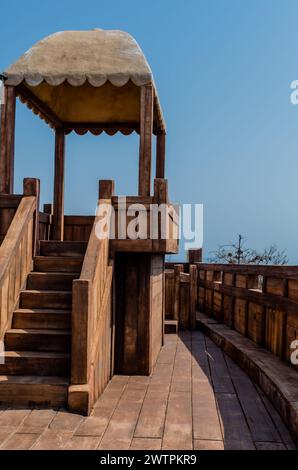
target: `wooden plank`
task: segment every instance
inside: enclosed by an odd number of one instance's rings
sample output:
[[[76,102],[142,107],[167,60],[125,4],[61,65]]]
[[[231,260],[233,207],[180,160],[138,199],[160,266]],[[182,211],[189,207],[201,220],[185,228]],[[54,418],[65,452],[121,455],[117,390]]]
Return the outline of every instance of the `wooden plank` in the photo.
[[[15,131],[15,120],[16,96],[15,87],[5,85],[4,90],[4,105],[2,105],[1,122],[1,136],[0,169],[0,193],[6,193],[8,194],[13,193],[14,161]]]
[[[191,394],[190,392],[178,391],[171,391],[169,398],[162,446],[162,450],[192,450],[193,446],[192,439],[192,417]]]
[[[262,293],[260,290],[247,289],[234,287],[221,284],[217,284],[215,289],[219,292],[241,299],[259,304],[263,304],[270,308],[275,309],[277,308],[286,312],[291,312],[296,313],[298,310],[298,302],[291,299],[273,294]],[[198,283],[200,287],[204,287],[206,289],[213,290],[215,287],[214,283],[210,281],[199,279]]]
[[[63,129],[56,129],[55,136],[55,164],[54,187],[54,193],[53,198],[54,202],[53,217],[53,240],[63,240],[64,228],[64,177],[65,155],[65,134]]]
[[[168,391],[164,392],[158,391],[152,391],[148,392],[144,400],[142,408],[134,435],[134,437],[141,438],[162,438],[164,426],[166,410],[167,406],[167,399]]]
[[[237,372],[233,374],[233,381],[237,394],[239,400],[245,415],[254,442],[258,441],[281,442],[280,437],[255,387],[247,375],[242,370],[238,368]]]
[[[140,111],[140,144],[139,167],[139,185],[138,194],[141,196],[150,196],[151,176],[152,143],[153,123],[153,88],[152,84],[141,86]]]
[[[286,266],[254,265],[222,264],[210,263],[212,264],[204,263],[199,264],[201,270],[217,271],[221,271],[225,273],[229,273],[234,274],[238,273],[242,275],[258,275],[274,277],[281,278],[279,277],[288,278],[298,278],[298,267],[296,266],[284,265]]]
[[[146,392],[145,388],[137,390],[125,390],[119,402],[106,430],[98,448],[101,450],[107,449],[108,450],[122,450],[129,449],[133,438],[134,432],[144,398]]]
[[[255,448],[251,435],[243,414],[238,400],[235,394],[217,394],[217,400],[219,408],[219,412],[222,420],[224,432],[224,445],[226,450],[254,450]]]

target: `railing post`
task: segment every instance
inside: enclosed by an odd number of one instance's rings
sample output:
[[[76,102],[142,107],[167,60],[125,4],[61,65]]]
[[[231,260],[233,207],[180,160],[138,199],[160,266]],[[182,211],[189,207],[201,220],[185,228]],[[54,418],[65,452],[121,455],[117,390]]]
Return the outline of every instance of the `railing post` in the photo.
[[[34,218],[34,222],[33,243],[33,257],[37,254],[39,250],[39,212],[40,190],[40,180],[35,178],[24,178],[23,183],[23,192],[24,196],[36,196],[36,208]]]
[[[197,298],[197,277],[198,273],[196,265],[190,265],[189,267],[190,281],[190,327],[192,330],[196,329],[196,320]]]
[[[181,264],[175,264],[174,267],[174,320],[175,320],[179,321],[180,313],[180,273],[183,272],[183,265]]]
[[[99,199],[111,199],[114,194],[114,186],[115,188],[114,180],[99,180]]]

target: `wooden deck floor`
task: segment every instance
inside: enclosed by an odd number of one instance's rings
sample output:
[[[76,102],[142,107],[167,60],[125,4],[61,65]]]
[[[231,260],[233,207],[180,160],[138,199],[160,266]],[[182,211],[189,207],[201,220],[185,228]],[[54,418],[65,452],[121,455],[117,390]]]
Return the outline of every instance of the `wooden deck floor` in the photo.
[[[63,410],[9,409],[0,411],[0,439],[1,449],[166,449],[199,449],[281,449],[294,449],[295,445],[281,419],[268,401],[245,374],[213,343],[200,332],[180,334],[180,338],[169,334],[154,371],[151,377],[138,377],[114,376],[107,388],[97,403],[91,416],[86,418]]]

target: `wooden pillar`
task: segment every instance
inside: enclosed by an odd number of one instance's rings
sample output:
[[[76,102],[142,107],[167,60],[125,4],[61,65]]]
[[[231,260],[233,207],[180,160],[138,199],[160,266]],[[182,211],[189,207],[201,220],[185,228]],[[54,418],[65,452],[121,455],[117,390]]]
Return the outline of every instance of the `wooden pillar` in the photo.
[[[165,132],[158,132],[156,142],[156,178],[164,178],[165,176],[165,150],[166,136]]]
[[[55,136],[55,163],[54,186],[54,194],[53,199],[54,203],[53,222],[53,240],[63,240],[64,228],[64,177],[65,155],[65,136],[64,129],[60,129],[56,129]]]
[[[141,86],[140,101],[140,143],[139,166],[139,183],[138,194],[141,196],[150,196],[151,171],[152,151],[153,114],[153,89],[152,84]]]
[[[1,106],[1,143],[0,166],[0,193],[11,194],[13,193],[14,163],[14,150],[15,128],[15,118],[16,96],[15,87],[11,86],[4,86],[4,102]]]

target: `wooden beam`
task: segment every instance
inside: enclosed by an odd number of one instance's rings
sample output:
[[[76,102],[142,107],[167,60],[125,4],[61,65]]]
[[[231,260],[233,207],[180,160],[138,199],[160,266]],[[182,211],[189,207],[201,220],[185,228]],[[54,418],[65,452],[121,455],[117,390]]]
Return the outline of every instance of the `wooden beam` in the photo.
[[[35,95],[31,91],[29,88],[22,84],[20,84],[17,88],[18,95],[30,104],[48,121],[52,124],[53,127],[57,128],[61,128],[64,126],[60,120],[52,110]]]
[[[166,134],[161,132],[160,131],[157,135],[156,142],[156,178],[164,178],[165,176],[165,152]]]
[[[152,149],[153,118],[153,89],[152,84],[141,86],[140,113],[140,142],[139,165],[139,187],[138,194],[142,196],[150,196],[151,171]]]
[[[53,199],[54,203],[53,220],[53,240],[63,240],[64,230],[64,177],[65,155],[65,135],[63,129],[56,129],[55,136],[55,164],[54,187],[54,194]]]
[[[14,161],[14,152],[15,130],[15,114],[16,96],[15,87],[11,86],[5,86],[4,91],[4,102],[1,106],[1,142],[0,165],[0,193],[9,194],[13,194]]]

